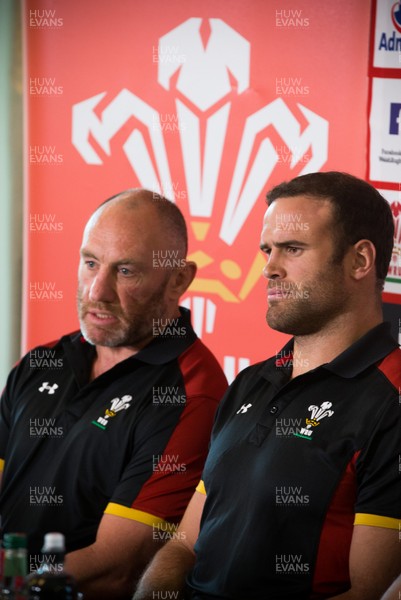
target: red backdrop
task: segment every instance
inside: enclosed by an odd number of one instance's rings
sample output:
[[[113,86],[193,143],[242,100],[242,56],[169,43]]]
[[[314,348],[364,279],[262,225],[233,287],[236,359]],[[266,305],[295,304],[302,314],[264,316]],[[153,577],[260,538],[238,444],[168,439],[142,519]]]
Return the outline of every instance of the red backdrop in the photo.
[[[367,156],[369,7],[365,0],[326,3],[306,0],[294,2],[257,0],[170,1],[152,0],[84,0],[26,0],[22,6],[25,42],[26,150],[26,191],[24,309],[24,349],[77,328],[75,304],[76,274],[82,227],[95,207],[108,197],[129,187],[160,187],[184,212],[190,232],[190,255],[199,263],[198,277],[183,302],[192,307],[194,321],[199,333],[224,365],[230,378],[243,366],[277,352],[286,338],[265,325],[266,283],[260,276],[264,260],[258,249],[265,192],[280,181],[314,170],[345,170],[363,178],[366,174]]]

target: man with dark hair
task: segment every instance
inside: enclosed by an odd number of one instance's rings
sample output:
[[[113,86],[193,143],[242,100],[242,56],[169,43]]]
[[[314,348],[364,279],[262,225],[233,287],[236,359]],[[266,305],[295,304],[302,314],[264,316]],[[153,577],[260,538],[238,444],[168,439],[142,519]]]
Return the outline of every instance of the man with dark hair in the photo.
[[[157,554],[139,584],[134,600],[149,600],[162,592],[196,600],[378,600],[400,570],[401,548],[398,537],[401,520],[401,488],[399,470],[399,454],[401,446],[401,415],[398,390],[401,383],[401,352],[383,321],[379,288],[389,265],[394,232],[390,207],[372,186],[345,173],[311,173],[274,188],[268,195],[269,206],[265,214],[260,246],[267,258],[264,274],[267,280],[268,324],[273,328],[294,336],[275,357],[241,371],[219,406],[203,476],[180,525],[177,538],[171,541]]]
[[[308,174],[283,183],[272,189],[267,195],[268,206],[278,198],[303,195],[330,200],[333,210],[333,234],[335,238],[336,246],[333,258],[335,262],[342,260],[347,249],[359,240],[367,238],[374,244],[376,251],[376,259],[375,264],[379,289],[382,289],[392,255],[394,228],[393,218],[386,201],[377,190],[366,182],[347,173],[334,172]]]
[[[131,598],[137,577],[158,547],[172,535],[199,480],[206,455],[215,408],[226,388],[225,377],[215,358],[197,337],[191,326],[189,311],[179,307],[178,302],[194,278],[197,265],[186,260],[187,234],[183,215],[173,203],[149,191],[138,189],[121,193],[105,202],[92,215],[84,231],[78,277],[78,309],[81,331],[64,336],[57,342],[32,350],[11,373],[1,399],[0,414],[0,457],[4,470],[0,502],[3,532],[22,531],[28,534],[31,570],[40,566],[39,556],[44,534],[49,531],[59,531],[65,534],[67,548],[66,567],[75,577],[87,600]]]

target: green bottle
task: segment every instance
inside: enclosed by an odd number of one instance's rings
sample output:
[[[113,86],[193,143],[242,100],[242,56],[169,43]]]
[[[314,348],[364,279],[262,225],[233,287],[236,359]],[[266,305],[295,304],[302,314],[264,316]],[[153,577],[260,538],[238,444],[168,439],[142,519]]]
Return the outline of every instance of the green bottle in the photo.
[[[27,574],[27,544],[26,535],[21,533],[6,533],[3,538],[4,555],[3,572],[3,583],[0,595],[1,599],[21,600],[25,597],[23,592],[24,580]]]

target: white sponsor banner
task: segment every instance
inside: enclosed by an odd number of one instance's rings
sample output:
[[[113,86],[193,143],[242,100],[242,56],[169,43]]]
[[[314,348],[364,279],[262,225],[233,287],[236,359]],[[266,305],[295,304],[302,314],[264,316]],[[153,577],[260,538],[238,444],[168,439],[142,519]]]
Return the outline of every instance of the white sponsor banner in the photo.
[[[370,168],[369,179],[373,181],[380,181],[398,184],[401,180],[401,79],[387,79],[373,78],[372,85],[372,100],[369,124],[370,128]]]
[[[381,68],[401,68],[401,4],[400,0],[377,0],[374,41],[373,67]]]

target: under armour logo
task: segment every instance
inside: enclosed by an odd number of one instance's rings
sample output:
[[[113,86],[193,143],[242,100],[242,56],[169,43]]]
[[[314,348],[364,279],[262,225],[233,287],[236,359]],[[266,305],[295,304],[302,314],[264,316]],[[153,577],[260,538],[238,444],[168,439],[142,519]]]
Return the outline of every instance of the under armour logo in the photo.
[[[38,388],[40,392],[45,392],[43,391],[47,390],[48,394],[54,394],[56,389],[58,389],[59,386],[56,383],[51,386],[50,387],[49,382],[43,382],[41,387]]]
[[[250,403],[246,405],[244,403],[239,410],[238,410],[236,414],[242,413],[242,414],[247,412],[248,410],[252,405]]]

